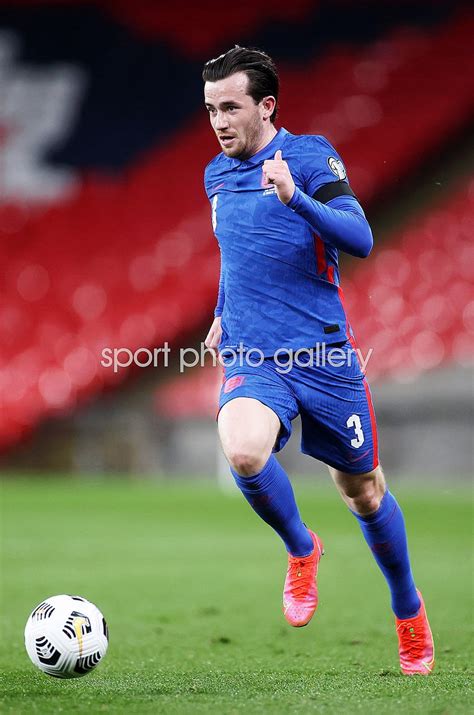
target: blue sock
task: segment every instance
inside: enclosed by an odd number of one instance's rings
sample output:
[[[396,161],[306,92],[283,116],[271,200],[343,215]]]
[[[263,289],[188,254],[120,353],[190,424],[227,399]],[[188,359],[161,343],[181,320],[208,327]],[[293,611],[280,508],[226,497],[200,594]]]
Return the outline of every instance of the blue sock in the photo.
[[[352,512],[358,520],[365,538],[377,562],[385,577],[391,592],[392,608],[396,616],[403,619],[415,616],[418,612],[421,604],[414,583],[410,565],[404,519],[401,509],[393,495],[387,490],[382,499],[378,510],[373,514],[364,516]]]
[[[301,520],[290,481],[287,475],[273,454],[272,454],[260,473],[249,477],[244,477],[231,470],[236,483],[249,503],[257,514],[277,532],[284,542],[287,550],[292,556],[305,556],[310,554],[314,547],[312,539],[306,527]]]

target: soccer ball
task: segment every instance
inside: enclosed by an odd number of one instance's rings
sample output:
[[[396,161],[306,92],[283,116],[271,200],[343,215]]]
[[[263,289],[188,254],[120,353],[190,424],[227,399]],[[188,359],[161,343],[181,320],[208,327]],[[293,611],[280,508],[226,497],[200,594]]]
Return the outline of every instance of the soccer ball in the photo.
[[[94,604],[79,596],[57,595],[44,600],[35,608],[28,619],[25,629],[25,645],[29,656],[34,665],[47,674],[59,678],[73,678],[83,676],[95,668],[107,651],[109,634],[106,622],[102,614]]]

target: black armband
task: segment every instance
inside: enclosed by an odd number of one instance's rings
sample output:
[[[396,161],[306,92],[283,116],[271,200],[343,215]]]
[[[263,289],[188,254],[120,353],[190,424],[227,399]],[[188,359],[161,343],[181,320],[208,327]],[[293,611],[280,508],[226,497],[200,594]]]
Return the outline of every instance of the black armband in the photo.
[[[326,204],[331,200],[339,196],[348,195],[357,198],[348,184],[345,180],[340,180],[332,182],[323,185],[313,194],[312,198],[322,203]]]

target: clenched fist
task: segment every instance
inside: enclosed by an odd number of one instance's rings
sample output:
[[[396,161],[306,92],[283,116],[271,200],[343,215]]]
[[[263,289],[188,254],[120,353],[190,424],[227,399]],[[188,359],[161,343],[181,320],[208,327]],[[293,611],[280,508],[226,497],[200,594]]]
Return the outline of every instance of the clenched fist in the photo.
[[[282,203],[287,204],[291,199],[295,190],[295,184],[288,166],[287,162],[282,159],[282,154],[281,150],[277,150],[272,160],[265,160],[262,169],[265,183],[275,184],[278,197]]]

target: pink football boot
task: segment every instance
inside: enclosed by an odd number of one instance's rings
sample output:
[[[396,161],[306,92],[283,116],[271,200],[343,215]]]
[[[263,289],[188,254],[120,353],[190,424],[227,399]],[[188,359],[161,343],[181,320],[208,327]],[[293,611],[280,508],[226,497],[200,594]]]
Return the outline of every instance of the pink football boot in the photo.
[[[402,671],[405,675],[428,675],[433,671],[435,660],[434,645],[433,638],[427,617],[423,599],[421,593],[417,591],[421,604],[420,609],[417,615],[411,618],[405,619],[400,619],[396,618],[396,627],[399,643],[399,650],[400,664]]]
[[[302,557],[288,555],[288,568],[284,586],[283,599],[283,609],[284,615],[289,624],[295,627],[305,626],[311,619],[318,605],[318,592],[316,580],[320,558],[324,554],[323,543],[316,534],[309,530],[314,546],[312,554]]]

